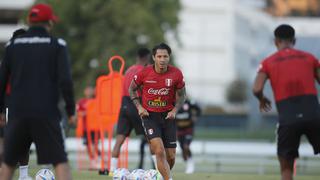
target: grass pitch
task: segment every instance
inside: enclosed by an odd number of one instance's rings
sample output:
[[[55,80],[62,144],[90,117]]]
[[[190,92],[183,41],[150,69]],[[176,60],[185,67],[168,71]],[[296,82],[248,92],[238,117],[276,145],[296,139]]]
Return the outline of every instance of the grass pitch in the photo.
[[[280,179],[280,175],[266,175],[244,174],[233,174],[211,173],[196,173],[189,175],[179,172],[175,173],[174,171],[173,175],[173,179],[178,180],[258,180],[256,179],[263,180],[275,180]],[[73,179],[76,180],[112,180],[112,177],[107,176],[103,175],[99,175],[97,171],[89,171],[85,170],[81,171],[73,170],[72,175],[73,173]],[[313,180],[320,179],[320,176],[298,176],[294,178],[296,179],[294,180]],[[30,173],[29,174],[34,177],[38,169],[34,169],[30,169]],[[17,176],[17,171],[14,179],[18,179]]]
[[[241,163],[243,161],[237,161],[233,160],[231,165],[227,158],[226,160],[221,159],[221,163],[217,166],[218,161],[207,156],[204,157],[198,156],[196,157],[201,161],[196,162],[196,173],[190,175],[184,174],[184,163],[179,156],[173,169],[173,179],[176,180],[281,180],[280,176],[278,162],[276,161],[269,164],[267,163],[264,167],[264,171],[258,171],[259,167],[253,167],[257,164],[251,164]],[[72,168],[73,180],[112,180],[112,177],[104,175],[99,175],[97,170],[91,171],[85,169],[81,170],[77,170],[77,168],[74,154],[70,154],[70,164]],[[302,163],[304,166],[298,167],[297,171],[298,175],[295,178],[295,180],[316,180],[320,179],[319,166],[318,159],[314,160],[309,160],[308,162],[310,166],[306,166],[306,164]],[[36,158],[34,153],[30,156],[29,171],[29,175],[35,179],[35,174],[42,168],[46,167],[40,166],[36,164]],[[136,160],[134,158],[129,165],[130,172],[137,164]],[[14,179],[18,179],[18,168],[15,173]],[[136,154],[131,154],[132,158],[139,156]],[[147,160],[145,166],[151,168]],[[46,166],[52,170],[52,166]],[[229,158],[233,159],[236,157],[228,157]],[[205,157],[205,160],[201,159]],[[312,164],[317,164],[312,166]]]
[[[205,173],[195,173],[191,175],[189,175],[182,173],[174,173],[173,175],[173,179],[178,180],[259,180],[273,180],[280,179],[280,176],[276,175],[259,175],[239,174],[225,174]],[[112,177],[109,177],[98,175],[97,172],[90,172],[86,171],[84,172],[74,172],[74,179],[79,180],[98,180],[102,179],[107,180],[112,180]],[[313,180],[320,179],[320,176],[298,176],[294,179],[297,180]]]

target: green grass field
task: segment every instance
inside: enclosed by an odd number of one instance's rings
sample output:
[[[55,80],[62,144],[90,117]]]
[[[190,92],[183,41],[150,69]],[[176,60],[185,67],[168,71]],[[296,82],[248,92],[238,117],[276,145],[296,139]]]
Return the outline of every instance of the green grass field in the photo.
[[[276,180],[280,180],[279,169],[277,158],[241,157],[228,155],[220,156],[197,154],[196,157],[196,169],[197,173],[191,175],[187,175],[183,173],[185,166],[180,155],[177,155],[177,160],[174,168],[173,169],[173,178],[176,180]],[[259,132],[247,132],[239,130],[222,130],[208,131],[208,129],[198,129],[197,134],[196,132],[197,139],[210,140],[220,140],[222,139],[226,141],[231,140],[245,140],[252,139],[248,137],[257,137],[253,140],[259,140],[261,139],[273,141],[274,137],[273,131],[266,130]],[[318,159],[301,159],[299,161],[297,170],[298,175],[294,180],[316,180],[320,179],[319,169],[320,165]],[[112,180],[112,177],[99,175],[97,171],[80,170],[76,170],[77,164],[76,157],[76,153],[69,153],[70,163],[73,169],[73,180]],[[36,157],[34,152],[30,157],[30,163],[29,165],[30,169],[29,173],[33,178],[38,170],[42,168],[36,164]],[[137,153],[128,154],[131,158],[129,162],[129,170],[136,168],[138,155]],[[148,167],[148,158],[146,158],[147,168],[150,168],[150,163]],[[14,179],[17,179],[17,171]],[[87,154],[84,152],[85,158]]]
[[[221,129],[212,127],[208,128],[201,127],[197,127],[195,131],[195,135],[194,139],[211,140],[249,140],[247,139],[253,140],[274,141],[275,139],[275,128],[260,129],[256,131],[248,131],[244,129],[231,128]],[[67,133],[68,138],[69,137],[74,137],[75,131],[74,129],[70,129]],[[139,138],[142,136],[136,136],[135,133],[131,133],[130,138]]]
[[[178,180],[271,180],[280,179],[280,176],[270,175],[256,175],[236,174],[219,174],[201,173],[197,173],[190,175],[189,175],[182,173],[174,173],[173,178],[173,179]],[[100,176],[95,172],[91,172],[85,171],[87,172],[74,172],[74,179],[85,180],[94,179],[92,180],[113,179],[110,177]],[[313,180],[320,179],[320,176],[299,176],[294,179],[298,180]]]
[[[185,165],[180,156],[177,156],[177,160],[173,170],[173,178],[176,180],[275,180],[280,179],[278,162],[276,158],[270,158],[264,159],[252,157],[244,157],[230,156],[230,155],[218,157],[212,156],[199,155],[195,156],[196,164],[196,173],[191,175],[184,174]],[[89,162],[87,160],[83,160],[82,170],[77,170],[77,164],[75,153],[69,153],[71,168],[72,166],[73,179],[78,180],[110,180],[113,178],[111,177],[103,175],[99,175],[97,170],[93,171],[86,170],[88,167]],[[316,180],[320,179],[319,169],[320,165],[318,159],[302,159],[298,160],[297,171],[298,176],[294,180]],[[30,157],[29,170],[29,175],[34,178],[37,171],[44,167],[36,164],[36,156],[33,152]],[[138,155],[137,153],[130,153],[131,158],[129,162],[129,169],[132,170],[136,168]],[[152,168],[150,163],[150,159],[147,158],[145,164],[146,169]],[[17,179],[18,172],[16,171],[14,179]]]
[[[209,173],[197,173],[190,175],[189,175],[182,173],[178,172],[173,174],[173,179],[178,180],[273,180],[280,179],[280,175],[264,175],[244,174],[231,174]],[[73,174],[73,179],[78,180],[112,180],[112,177],[102,175],[98,175],[98,171],[75,171],[74,169]],[[298,176],[294,178],[296,179],[294,180],[315,180],[320,179],[320,176]],[[35,169],[31,169],[30,171],[30,175],[35,175],[37,170]]]

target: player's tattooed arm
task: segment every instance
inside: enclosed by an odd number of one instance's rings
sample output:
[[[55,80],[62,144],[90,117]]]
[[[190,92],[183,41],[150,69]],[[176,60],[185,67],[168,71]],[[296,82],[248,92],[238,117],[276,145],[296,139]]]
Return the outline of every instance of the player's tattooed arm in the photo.
[[[174,108],[169,112],[168,113],[166,119],[175,119],[176,114],[177,112],[182,106],[185,101],[186,97],[186,91],[185,87],[182,88],[177,90],[176,93],[176,103]]]
[[[132,100],[136,107],[139,107],[137,106],[141,105],[140,100],[138,95],[138,91],[139,87],[135,82],[136,81],[132,80],[130,85],[129,88],[129,92],[131,100]]]
[[[134,80],[132,80],[130,85],[129,87],[129,91],[130,97],[137,109],[140,116],[141,117],[147,116],[149,115],[147,111],[147,110],[142,107],[138,93],[138,92],[140,89],[140,87],[136,84]]]
[[[182,106],[184,103],[186,99],[186,91],[185,87],[182,88],[177,90],[176,93],[176,102],[175,106],[176,110],[179,110]]]

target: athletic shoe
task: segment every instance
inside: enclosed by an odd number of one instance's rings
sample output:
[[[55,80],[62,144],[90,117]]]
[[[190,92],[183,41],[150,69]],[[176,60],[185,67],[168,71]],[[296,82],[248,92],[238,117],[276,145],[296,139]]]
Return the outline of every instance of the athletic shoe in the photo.
[[[194,163],[192,159],[193,158],[190,158],[187,160],[185,173],[188,174],[192,174],[193,173],[195,168]]]

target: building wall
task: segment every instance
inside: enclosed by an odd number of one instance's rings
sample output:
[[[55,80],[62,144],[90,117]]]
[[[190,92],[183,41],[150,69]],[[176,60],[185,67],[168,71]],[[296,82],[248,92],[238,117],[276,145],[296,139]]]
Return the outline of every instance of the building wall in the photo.
[[[24,10],[31,6],[33,4],[34,0],[0,0],[0,44],[3,44],[9,40],[12,34],[13,31],[17,29],[22,27],[18,20],[21,16]]]
[[[248,0],[244,3],[239,4],[239,1],[233,0],[200,0],[196,1],[190,0],[182,0],[182,9],[180,15],[180,23],[178,31],[179,43],[172,41],[169,44],[173,44],[176,63],[182,70],[185,76],[188,95],[203,105],[214,106],[220,106],[226,108],[230,105],[226,98],[226,91],[229,85],[236,79],[245,79],[248,86],[248,98],[252,98],[251,89],[252,83],[256,74],[256,70],[261,60],[276,51],[273,42],[273,31],[275,27],[282,23],[288,23],[293,25],[296,30],[298,40],[297,47],[304,50],[317,54],[319,49],[306,46],[306,44],[313,44],[312,39],[317,40],[320,36],[320,24],[319,18],[287,18],[275,17],[264,11],[263,3],[253,4],[257,2]],[[270,98],[273,96],[269,85],[267,85],[266,92]],[[256,105],[247,105],[249,109],[257,106]],[[299,44],[299,38],[303,39],[303,44]],[[255,101],[248,99],[249,104]]]
[[[298,16],[319,16],[320,14],[320,1],[318,0],[267,0],[268,2],[268,7],[266,8],[267,12],[268,12],[275,16],[291,16],[289,15]]]
[[[240,0],[181,0],[182,5],[182,9],[179,14],[180,22],[178,29],[179,40],[177,41],[173,38],[168,37],[170,44],[173,48],[174,57],[177,65],[181,68],[184,74],[187,88],[187,92],[190,97],[203,105],[227,107],[229,104],[226,99],[226,90],[232,81],[236,79],[245,79],[248,83],[249,90],[256,72],[259,62],[271,53],[276,51],[273,45],[273,29],[281,23],[287,23],[291,24],[295,27],[298,39],[297,43],[297,47],[315,53],[320,59],[319,46],[305,46],[308,44],[319,42],[320,32],[320,22],[319,18],[277,18],[267,14],[263,10],[265,0],[243,0],[239,3]],[[18,21],[6,20],[1,20],[5,17],[12,19],[18,18],[17,14],[21,13],[32,4],[35,0],[0,0],[0,39],[0,44],[4,44],[11,36],[13,31],[20,26]],[[270,88],[268,88],[267,93],[272,96]],[[300,37],[304,41],[299,41]],[[249,91],[247,95],[251,95]]]
[[[232,2],[231,0],[226,0],[222,1],[218,0],[203,0],[199,1],[187,0],[182,0],[182,9],[180,13],[180,24],[178,30],[180,44],[174,45],[174,54],[176,63],[183,71],[187,87],[187,93],[194,99],[204,104],[225,104],[225,89],[229,81],[234,79],[235,74],[232,62],[232,47],[233,35],[232,31],[233,27]],[[174,44],[176,42],[170,42],[170,44]]]

